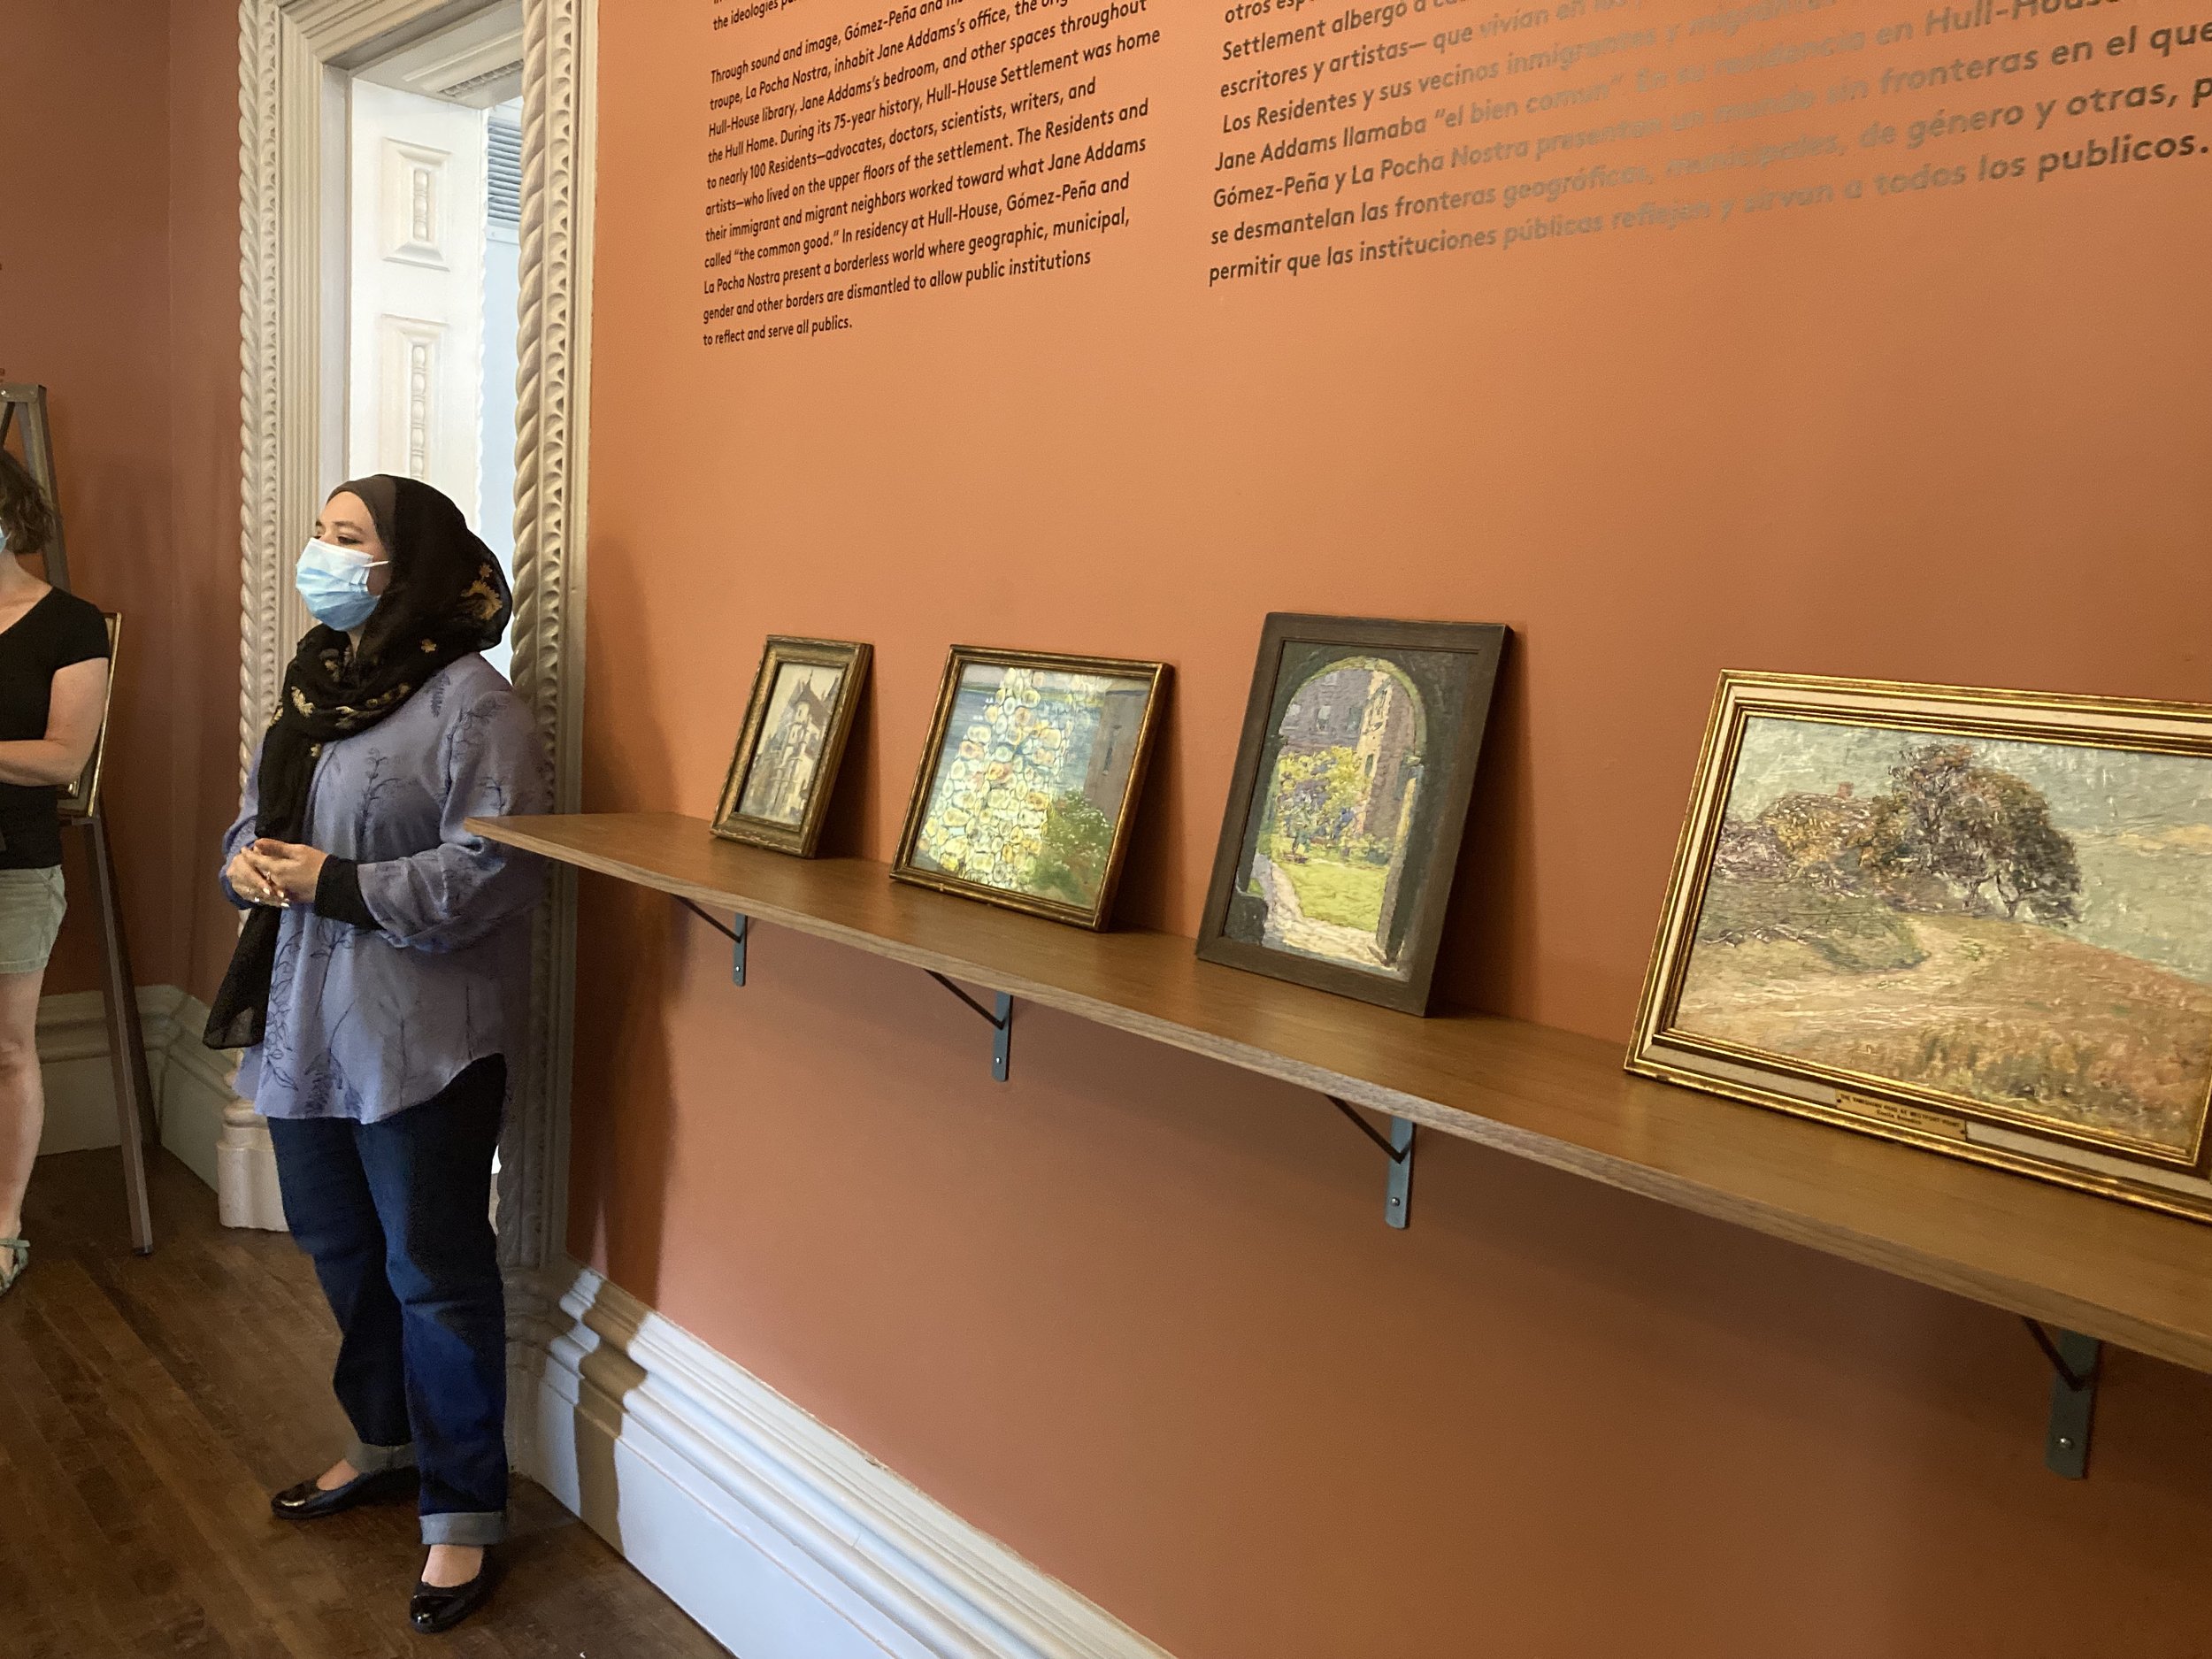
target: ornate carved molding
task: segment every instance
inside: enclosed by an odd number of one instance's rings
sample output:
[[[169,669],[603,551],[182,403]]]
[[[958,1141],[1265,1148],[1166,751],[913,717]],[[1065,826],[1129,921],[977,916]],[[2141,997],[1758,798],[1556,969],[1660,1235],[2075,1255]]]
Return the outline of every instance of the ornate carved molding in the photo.
[[[322,295],[324,73],[470,13],[468,0],[241,0],[242,600],[241,757],[242,773],[273,710],[300,622],[288,577],[289,555],[311,526],[332,442]],[[588,388],[594,0],[526,0],[513,677],[552,753],[559,808],[573,810],[580,795],[586,408]],[[567,1096],[574,922],[574,882],[558,878],[537,926],[531,1045],[517,1068],[518,1087],[501,1160],[499,1213],[503,1258],[518,1275],[559,1258],[565,1207]]]
[[[595,0],[526,0],[516,494],[517,612],[511,633],[513,683],[532,708],[555,763],[556,810],[575,811],[580,796],[585,539]],[[565,1219],[576,889],[572,870],[553,873],[550,895],[535,925],[531,1038],[501,1156],[502,1258],[511,1270],[542,1269],[561,1258]]]
[[[280,511],[279,257],[280,8],[271,0],[240,0],[242,407],[242,585],[241,784],[256,743],[273,709],[284,660],[280,613],[283,582]]]

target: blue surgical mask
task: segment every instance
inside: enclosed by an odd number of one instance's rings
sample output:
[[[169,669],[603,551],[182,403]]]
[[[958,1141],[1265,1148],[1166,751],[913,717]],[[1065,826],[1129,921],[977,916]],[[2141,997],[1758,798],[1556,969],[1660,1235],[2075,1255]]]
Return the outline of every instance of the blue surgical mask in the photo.
[[[362,551],[311,539],[299,558],[295,584],[311,615],[320,623],[343,633],[364,625],[378,606],[379,596],[369,591],[370,571],[388,561],[373,560]]]

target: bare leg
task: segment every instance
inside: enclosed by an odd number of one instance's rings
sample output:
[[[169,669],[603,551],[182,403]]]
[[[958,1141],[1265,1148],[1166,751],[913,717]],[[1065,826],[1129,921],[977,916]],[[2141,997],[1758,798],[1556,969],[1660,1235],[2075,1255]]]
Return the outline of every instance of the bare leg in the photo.
[[[36,1053],[35,1023],[43,975],[43,970],[0,975],[0,1238],[20,1236],[22,1203],[42,1132],[44,1102],[41,1072]]]
[[[358,1472],[348,1460],[342,1459],[317,1479],[317,1486],[319,1490],[329,1491],[348,1484],[358,1478]]]

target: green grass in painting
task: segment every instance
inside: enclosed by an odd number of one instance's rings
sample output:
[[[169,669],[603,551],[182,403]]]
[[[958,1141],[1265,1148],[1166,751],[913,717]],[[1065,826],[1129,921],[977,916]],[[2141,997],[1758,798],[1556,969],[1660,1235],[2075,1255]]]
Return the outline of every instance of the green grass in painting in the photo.
[[[1352,927],[1372,933],[1379,925],[1387,872],[1386,866],[1364,862],[1343,862],[1310,855],[1304,862],[1294,862],[1279,836],[1269,854],[1296,894],[1300,909],[1309,919]]]
[[[1904,915],[1878,899],[1826,891],[1809,881],[1715,879],[1709,887],[1699,921],[1699,939],[1705,942],[1733,945],[1759,941],[1789,941],[1803,944],[1831,968],[1849,973],[1911,967],[1926,955]]]

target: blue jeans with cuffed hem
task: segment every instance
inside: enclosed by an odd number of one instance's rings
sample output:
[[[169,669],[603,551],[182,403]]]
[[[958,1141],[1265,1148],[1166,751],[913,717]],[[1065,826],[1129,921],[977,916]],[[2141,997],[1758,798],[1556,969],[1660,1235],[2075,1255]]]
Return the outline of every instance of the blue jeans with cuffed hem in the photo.
[[[505,1094],[505,1063],[497,1056],[469,1066],[434,1099],[372,1125],[344,1119],[269,1119],[287,1219],[296,1242],[311,1255],[342,1333],[333,1386],[357,1436],[347,1457],[362,1474],[412,1464],[419,1470],[422,1538],[426,1544],[491,1545],[504,1537],[509,1476],[503,1440],[506,1374],[503,1292],[489,1215],[491,1174]]]

